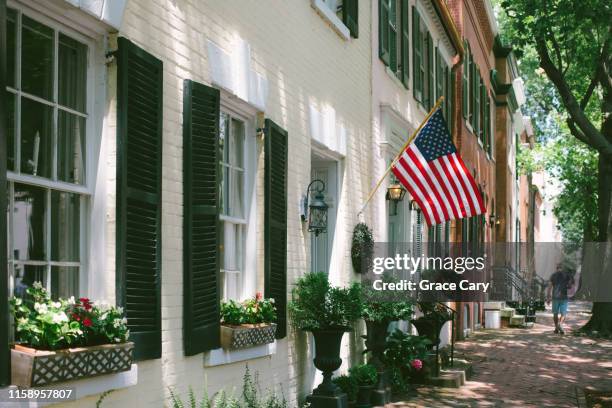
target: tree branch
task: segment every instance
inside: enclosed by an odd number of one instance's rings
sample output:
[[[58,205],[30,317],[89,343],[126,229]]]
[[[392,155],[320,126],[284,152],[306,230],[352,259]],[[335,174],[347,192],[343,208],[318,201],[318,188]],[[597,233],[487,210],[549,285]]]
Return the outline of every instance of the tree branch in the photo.
[[[572,119],[567,118],[566,122],[571,133],[573,135],[578,139],[590,147],[597,149],[596,148],[596,147],[591,144],[588,139],[583,133],[583,132],[578,129]]]
[[[540,58],[540,65],[544,70],[551,81],[555,86],[570,117],[578,128],[580,129],[591,146],[593,146],[597,151],[606,156],[612,158],[612,143],[608,142],[602,133],[597,130],[580,107],[563,76],[551,60],[544,38],[536,38],[536,50]]]

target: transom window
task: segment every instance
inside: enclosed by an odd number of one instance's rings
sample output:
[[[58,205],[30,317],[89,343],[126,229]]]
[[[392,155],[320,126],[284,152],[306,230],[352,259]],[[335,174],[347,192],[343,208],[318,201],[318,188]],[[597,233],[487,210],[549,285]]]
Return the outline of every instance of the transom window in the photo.
[[[221,219],[223,223],[222,233],[223,253],[221,260],[223,299],[241,299],[243,291],[246,226],[247,222],[245,211],[245,121],[226,111],[222,111],[220,118],[220,140],[221,172],[220,195]]]
[[[45,24],[17,10],[7,9],[7,74],[8,118],[7,173],[8,185],[9,265],[13,278],[12,282],[15,295],[22,295],[25,288],[35,281],[41,281],[55,298],[79,294],[79,276],[84,264],[84,243],[86,239],[83,226],[89,195],[86,185],[86,173],[87,79],[88,45],[63,32],[61,28]]]

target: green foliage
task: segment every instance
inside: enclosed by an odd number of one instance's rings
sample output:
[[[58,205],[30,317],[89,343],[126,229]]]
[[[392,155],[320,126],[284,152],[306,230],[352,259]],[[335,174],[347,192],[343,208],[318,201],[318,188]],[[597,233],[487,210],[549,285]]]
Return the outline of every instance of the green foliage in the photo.
[[[360,287],[361,303],[361,317],[367,321],[379,322],[388,321],[406,320],[411,317],[413,310],[413,303],[400,293],[395,291],[394,292],[375,290],[370,281],[364,281]],[[390,276],[384,275],[382,279],[385,282],[392,282],[393,280]]]
[[[255,298],[248,299],[242,302],[238,302],[234,300],[230,300],[226,302],[221,302],[220,317],[222,323],[230,325],[269,323],[277,321],[276,308],[274,304],[274,299],[263,299],[259,293]]]
[[[117,390],[112,389],[111,390],[103,391],[105,392],[101,393],[99,398],[96,402],[96,408],[101,408],[102,406],[103,401],[112,393]]]
[[[346,375],[343,375],[336,377],[332,380],[343,392],[347,394],[349,401],[354,401],[356,398],[358,389],[358,385],[354,377]]]
[[[348,328],[354,320],[358,318],[361,310],[359,285],[355,283],[346,288],[332,287],[329,283],[327,275],[323,272],[312,272],[306,274],[297,281],[295,287],[292,291],[292,299],[288,306],[292,324],[296,329],[307,330],[334,328]]]
[[[418,302],[418,309],[424,314],[419,318],[424,318],[432,320],[439,324],[440,328],[446,321],[452,320],[452,312],[442,304],[434,302]]]
[[[414,336],[397,329],[388,336],[384,356],[385,365],[390,369],[393,385],[398,389],[404,389],[410,380],[410,376],[414,371],[412,365],[413,361],[418,360],[425,361],[428,350],[432,343],[429,339],[424,336]]]
[[[87,298],[74,299],[74,297],[53,301],[39,282],[35,282],[32,287],[26,290],[27,295],[23,298],[14,297],[10,300],[11,310],[15,320],[16,341],[37,349],[46,350],[56,350],[69,347],[97,345],[111,343],[122,343],[128,340],[129,332],[122,308],[112,306],[105,304],[96,304]]]
[[[364,223],[358,223],[355,227],[353,233],[351,251],[351,257],[353,268],[356,273],[362,273],[369,268],[370,265],[374,247],[373,235],[371,229]],[[364,259],[367,264],[363,265]]]
[[[265,408],[287,408],[288,404],[282,392],[280,397],[272,390],[268,390],[267,394],[264,398],[259,395],[259,389],[258,372],[253,377],[247,364],[243,378],[242,398],[237,398],[233,394],[229,394],[223,389],[216,394],[212,401],[210,400],[205,386],[198,408]],[[196,398],[192,388],[189,386],[188,397],[188,405],[186,406],[179,396],[170,388],[170,394],[173,408],[196,408]]]
[[[364,386],[373,385],[377,383],[378,379],[378,374],[375,366],[368,364],[362,364],[349,368],[349,376],[352,377],[358,386]]]

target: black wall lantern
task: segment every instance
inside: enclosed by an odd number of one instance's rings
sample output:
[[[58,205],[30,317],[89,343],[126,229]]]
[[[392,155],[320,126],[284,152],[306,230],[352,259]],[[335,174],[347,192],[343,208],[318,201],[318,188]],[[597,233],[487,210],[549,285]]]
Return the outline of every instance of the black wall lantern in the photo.
[[[389,186],[387,190],[386,196],[386,200],[396,202],[401,202],[403,199],[406,192],[406,190],[398,183],[394,183]]]
[[[306,216],[308,220],[308,231],[314,233],[316,237],[321,233],[327,232],[328,214],[328,206],[324,200],[325,183],[319,179],[314,179],[308,186],[306,194],[303,201],[304,205],[302,221],[306,221]],[[310,200],[311,188],[313,188],[314,194],[311,202]],[[318,183],[318,188],[314,188],[314,183]]]

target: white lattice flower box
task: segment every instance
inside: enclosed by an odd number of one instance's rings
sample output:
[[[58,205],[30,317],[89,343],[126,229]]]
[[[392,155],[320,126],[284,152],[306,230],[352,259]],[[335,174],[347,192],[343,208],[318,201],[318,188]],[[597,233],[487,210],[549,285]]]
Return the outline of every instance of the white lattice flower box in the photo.
[[[226,325],[221,324],[221,346],[225,349],[238,349],[256,346],[275,342],[276,327],[277,327],[276,323],[262,323],[260,324]]]
[[[117,344],[108,344],[95,346],[65,349],[53,351],[39,350],[19,345],[15,345],[11,352],[11,366],[12,376],[11,381],[13,385],[27,387],[40,386],[82,378],[114,373],[131,370],[134,344],[130,342]]]

